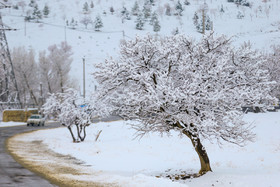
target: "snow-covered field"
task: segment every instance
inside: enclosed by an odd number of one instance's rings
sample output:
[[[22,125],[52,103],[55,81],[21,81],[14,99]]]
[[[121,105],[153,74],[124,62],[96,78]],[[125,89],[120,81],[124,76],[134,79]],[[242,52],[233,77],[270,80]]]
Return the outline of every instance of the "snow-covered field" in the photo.
[[[133,38],[137,35],[144,35],[148,33],[155,33],[148,20],[145,24],[143,30],[136,30],[135,27],[136,16],[131,16],[131,20],[125,20],[122,24],[121,11],[124,6],[130,12],[134,4],[135,0],[92,0],[94,7],[89,14],[83,14],[83,6],[86,1],[90,4],[91,1],[65,0],[60,0],[52,1],[44,0],[36,1],[41,11],[46,4],[50,7],[50,13],[47,18],[43,18],[39,23],[25,22],[24,17],[28,11],[33,11],[33,8],[28,6],[30,0],[25,0],[25,7],[17,10],[10,8],[1,10],[4,23],[18,31],[6,31],[8,44],[11,50],[15,47],[24,46],[28,49],[34,49],[36,54],[43,50],[47,50],[48,46],[66,41],[73,49],[73,60],[71,74],[82,86],[82,58],[85,58],[86,64],[86,82],[87,94],[97,85],[90,74],[94,71],[93,64],[100,62],[104,62],[104,59],[117,56],[120,42],[120,40]],[[174,0],[155,0],[155,6],[152,6],[152,12],[157,12],[161,28],[158,35],[170,35],[177,27],[180,33],[199,39],[202,35],[196,31],[193,21],[194,12],[198,12],[200,18],[202,13],[199,10],[205,1],[208,6],[206,13],[213,22],[213,29],[216,34],[224,34],[232,38],[235,44],[239,44],[244,42],[250,41],[254,48],[262,50],[269,51],[271,45],[280,43],[280,37],[279,33],[280,23],[279,15],[280,3],[278,0],[263,1],[265,0],[247,1],[251,3],[252,7],[238,6],[233,3],[229,3],[225,0],[189,0],[190,5],[186,6],[183,0],[180,1],[184,9],[182,17],[174,16],[175,6],[178,1]],[[100,32],[96,32],[90,23],[87,29],[80,21],[85,17],[89,17],[94,21],[97,15],[100,15],[104,26]],[[77,29],[71,29],[66,26],[66,20],[70,21],[73,17],[78,24]],[[172,16],[165,15],[165,11],[168,4],[171,8]],[[145,0],[137,0],[141,11]],[[245,16],[241,19],[236,18],[239,12]],[[16,4],[20,0],[10,0],[9,3]],[[115,11],[112,15],[109,10],[112,6]],[[225,12],[220,12],[222,6]]]
[[[98,182],[113,183],[122,186],[186,186],[193,187],[218,186],[222,187],[227,186],[231,186],[238,187],[243,186],[266,187],[277,187],[280,183],[280,138],[279,134],[280,130],[280,112],[273,112],[259,114],[249,113],[244,116],[246,121],[255,125],[256,141],[244,147],[226,143],[221,147],[207,142],[203,142],[209,155],[213,171],[201,177],[197,178],[178,181],[173,181],[164,177],[155,177],[174,174],[198,172],[200,166],[198,158],[188,138],[178,136],[178,132],[171,132],[171,136],[160,136],[159,134],[153,133],[140,139],[134,139],[136,131],[132,129],[122,121],[93,123],[87,130],[88,135],[84,143],[73,143],[70,134],[66,128],[37,131],[33,133],[20,136],[24,141],[33,141],[42,140],[51,150],[64,155],[70,155],[84,162],[91,167],[86,167],[83,169],[93,169],[96,173],[93,178],[87,179],[82,176],[75,176],[75,178],[83,180],[93,180]],[[101,129],[102,131],[97,141],[95,141],[96,135]]]

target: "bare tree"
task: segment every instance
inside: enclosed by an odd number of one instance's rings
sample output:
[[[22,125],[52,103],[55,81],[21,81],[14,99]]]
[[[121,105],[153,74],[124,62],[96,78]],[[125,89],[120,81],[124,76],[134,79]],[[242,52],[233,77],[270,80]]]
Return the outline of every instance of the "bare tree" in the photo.
[[[93,23],[92,19],[90,18],[92,17],[86,16],[82,18],[80,22],[84,25],[85,25],[86,30],[88,25],[89,24]]]
[[[95,79],[99,82],[98,105],[100,114],[104,115],[116,112],[125,119],[136,120],[142,122],[132,126],[137,129],[140,135],[155,131],[162,133],[167,133],[171,130],[176,130],[187,136],[191,141],[199,157],[201,166],[199,173],[201,175],[211,170],[209,159],[205,148],[202,144],[202,140],[214,141],[221,145],[222,140],[243,146],[249,141],[253,141],[254,135],[251,130],[252,126],[243,121],[241,107],[248,104],[266,107],[260,104],[260,100],[275,101],[269,94],[272,84],[266,71],[261,68],[264,58],[260,53],[251,49],[249,45],[243,45],[236,50],[231,44],[229,39],[223,36],[215,37],[211,34],[203,36],[200,41],[196,42],[192,39],[181,35],[159,38],[152,36],[138,37],[131,41],[125,41],[121,44],[120,55],[118,59],[109,59],[96,66]]]
[[[55,76],[57,81],[53,84],[53,89],[58,90],[63,93],[65,88],[69,86],[69,78],[70,80],[69,74],[71,67],[72,60],[71,55],[72,57],[72,51],[71,46],[64,42],[60,42],[62,43],[59,45],[53,45],[48,48],[49,52],[49,54],[48,59],[49,59],[52,66],[53,71],[54,75]]]
[[[12,59],[14,63],[15,73],[17,81],[22,84],[19,84],[19,90],[20,94],[23,98],[20,99],[24,101],[24,103],[32,103],[36,105],[38,105],[38,101],[39,81],[39,74],[38,67],[35,61],[34,54],[35,56],[33,49],[27,50],[23,47],[19,47],[14,49],[12,52]]]

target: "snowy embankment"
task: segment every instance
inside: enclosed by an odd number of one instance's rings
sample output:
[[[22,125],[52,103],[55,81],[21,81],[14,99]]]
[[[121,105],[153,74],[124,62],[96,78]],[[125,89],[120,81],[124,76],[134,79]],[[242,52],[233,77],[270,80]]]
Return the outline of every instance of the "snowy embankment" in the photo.
[[[273,113],[249,114],[244,115],[246,121],[255,125],[256,141],[247,145],[246,147],[240,147],[232,144],[226,143],[221,148],[214,143],[204,142],[209,155],[213,171],[199,178],[175,181],[162,177],[176,173],[191,172],[197,172],[199,169],[199,160],[188,138],[184,137],[180,138],[177,132],[171,132],[171,136],[161,136],[158,134],[152,133],[140,139],[134,139],[135,131],[127,126],[124,121],[108,122],[101,122],[90,126],[87,130],[88,135],[84,143],[72,143],[72,139],[66,128],[62,128],[39,131],[21,136],[19,137],[25,141],[33,141],[42,140],[44,144],[48,145],[48,148],[58,153],[75,157],[86,163],[85,171],[88,169],[96,171],[95,175],[89,179],[82,176],[74,176],[75,179],[82,180],[93,180],[97,182],[112,183],[122,186],[191,186],[199,187],[206,186],[252,186],[257,187],[270,186],[275,187],[280,184],[280,138],[279,134],[280,130],[280,112]],[[96,135],[101,129],[102,131],[97,141],[95,141]]]

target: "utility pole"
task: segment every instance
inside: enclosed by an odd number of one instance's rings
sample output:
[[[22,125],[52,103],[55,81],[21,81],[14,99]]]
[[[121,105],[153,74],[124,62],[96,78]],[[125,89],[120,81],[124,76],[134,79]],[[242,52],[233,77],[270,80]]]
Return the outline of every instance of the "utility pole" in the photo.
[[[19,92],[17,83],[14,71],[13,63],[12,62],[10,53],[7,40],[6,38],[5,31],[11,31],[16,30],[9,27],[3,23],[1,12],[0,14],[0,63],[0,68],[3,68],[4,72],[5,81],[4,88],[5,94],[0,97],[1,100],[5,102],[9,102],[10,101],[19,103],[20,108],[22,108],[22,104],[20,100]],[[0,8],[10,8],[10,7],[0,2]]]
[[[85,99],[85,91],[86,93],[85,88],[85,57],[83,57],[83,96]]]

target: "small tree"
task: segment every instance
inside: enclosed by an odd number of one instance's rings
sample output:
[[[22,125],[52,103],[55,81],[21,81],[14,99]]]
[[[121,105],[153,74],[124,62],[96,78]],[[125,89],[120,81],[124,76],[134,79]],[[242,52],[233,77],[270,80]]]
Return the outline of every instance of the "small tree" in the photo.
[[[262,67],[264,60],[263,56],[246,45],[236,48],[231,45],[230,40],[223,36],[216,38],[211,34],[203,36],[200,41],[196,42],[191,38],[181,35],[159,38],[153,36],[139,37],[131,41],[124,41],[121,46],[119,59],[107,59],[105,63],[101,63],[96,66],[95,78],[100,84],[98,95],[98,110],[102,113],[111,113],[116,112],[125,119],[141,121],[133,126],[141,135],[152,132],[168,133],[172,130],[176,130],[189,138],[199,158],[201,164],[200,175],[211,171],[210,162],[205,148],[202,144],[202,140],[214,141],[221,145],[222,140],[242,146],[249,141],[253,141],[254,137],[250,124],[246,124],[242,119],[241,106],[250,105],[264,106],[259,102],[263,100],[271,102],[275,100],[269,95],[273,83],[269,79],[267,72]]]
[[[110,11],[112,15],[113,15],[115,11],[113,7],[110,7]]]
[[[157,18],[154,22],[153,27],[153,31],[157,33],[158,32],[160,31],[161,27],[158,19]]]
[[[145,22],[144,21],[143,14],[141,13],[139,13],[137,17],[136,24],[136,29],[139,30],[143,30],[144,24]]]
[[[29,6],[31,7],[35,7],[35,5],[37,5],[35,1],[36,0],[30,0]]]
[[[170,16],[171,16],[171,8],[169,4],[166,4],[165,7],[166,8],[165,15]]]
[[[82,18],[80,22],[84,25],[85,25],[86,30],[89,23],[90,24],[93,22],[91,18],[91,17],[86,16]]]
[[[35,22],[39,22],[40,19],[42,19],[42,14],[38,7],[37,3],[34,7],[34,9],[32,15],[32,19],[35,20],[37,21]]]
[[[97,16],[94,22],[94,25],[95,31],[100,31],[100,27],[101,29],[103,27],[103,23],[101,17],[99,16]]]
[[[84,141],[86,137],[86,127],[90,125],[90,114],[88,108],[83,101],[83,98],[79,96],[79,92],[73,89],[67,89],[65,93],[61,93],[51,94],[44,105],[43,106],[43,113],[47,116],[53,116],[57,117],[58,121],[69,130],[70,133],[74,143],[76,143]],[[73,127],[77,127],[75,131],[73,131]],[[76,135],[73,133],[76,132]]]
[[[94,8],[94,4],[93,1],[91,1],[90,6],[91,10],[92,9]]]
[[[132,15],[137,16],[139,14],[140,10],[140,8],[137,1],[135,1],[134,5],[131,11]]]
[[[70,22],[69,24],[68,22],[69,27],[72,29],[76,29],[77,25],[78,27],[78,22],[76,20],[75,21],[73,17]]]
[[[49,17],[48,16],[50,12],[50,10],[48,6],[49,5],[45,5],[43,9],[43,14],[45,17]]]
[[[89,12],[89,6],[87,2],[85,2],[83,6],[83,12],[84,14],[88,14]]]
[[[181,16],[182,16],[183,8],[183,7],[180,1],[178,1],[175,7],[175,9],[178,15]]]
[[[149,1],[146,1],[143,7],[142,12],[143,15],[145,19],[149,18],[151,15],[152,10],[151,9],[151,3],[150,5]]]

